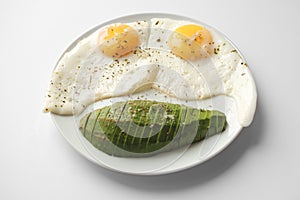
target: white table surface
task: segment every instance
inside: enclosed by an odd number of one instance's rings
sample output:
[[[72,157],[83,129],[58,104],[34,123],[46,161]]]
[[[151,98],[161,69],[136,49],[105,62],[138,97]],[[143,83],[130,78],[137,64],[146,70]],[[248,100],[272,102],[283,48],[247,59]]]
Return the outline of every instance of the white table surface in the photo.
[[[0,200],[17,199],[52,199],[140,199],[233,199],[300,199],[300,110],[299,106],[300,92],[299,63],[300,55],[300,1],[194,1],[190,0],[178,1],[163,1],[159,0],[143,1],[51,1],[0,1],[0,55],[1,71],[0,75],[1,103],[0,178]],[[246,58],[255,78],[259,96],[256,116],[251,126],[243,130],[238,138],[224,151],[216,157],[203,164],[182,172],[163,176],[146,177],[127,175],[109,171],[93,164],[77,153],[64,139],[55,127],[49,115],[41,113],[43,98],[53,66],[62,52],[75,38],[88,29],[104,21],[122,15],[145,12],[145,11],[164,12],[183,15],[201,20],[221,30],[238,46]]]

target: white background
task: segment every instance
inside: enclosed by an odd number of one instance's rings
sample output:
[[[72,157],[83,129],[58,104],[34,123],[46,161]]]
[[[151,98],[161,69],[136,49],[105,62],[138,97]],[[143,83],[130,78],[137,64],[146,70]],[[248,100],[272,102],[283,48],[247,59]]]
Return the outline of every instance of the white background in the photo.
[[[112,199],[211,199],[287,199],[291,200],[300,198],[299,182],[300,178],[300,111],[299,107],[300,91],[300,60],[300,22],[299,1],[207,1],[178,0],[168,1],[157,0],[145,1],[74,1],[0,1],[0,55],[1,127],[0,150],[0,200],[17,199]],[[82,33],[102,22],[125,14],[140,13],[145,11],[164,12],[183,15],[203,21],[221,30],[237,45],[246,58],[256,81],[259,96],[256,115],[252,125],[242,131],[239,137],[224,151],[216,157],[201,165],[185,171],[169,175],[150,177],[132,176],[109,171],[93,164],[77,153],[64,139],[55,127],[48,114],[41,114],[43,99],[52,69],[56,61],[67,46]]]

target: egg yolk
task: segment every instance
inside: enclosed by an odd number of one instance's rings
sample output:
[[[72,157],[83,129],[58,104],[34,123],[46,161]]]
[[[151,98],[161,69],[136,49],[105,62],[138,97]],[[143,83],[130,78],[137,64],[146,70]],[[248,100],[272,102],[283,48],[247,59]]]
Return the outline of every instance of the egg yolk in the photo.
[[[103,29],[99,32],[98,39],[98,45],[100,49],[103,53],[104,54],[110,57],[117,58],[125,55],[131,52],[138,47],[140,42],[138,33],[131,27],[125,24],[114,24]]]
[[[201,26],[190,24],[191,25],[186,25],[178,27],[170,36],[168,40],[168,44],[172,52],[177,55],[185,59],[190,60],[196,60],[202,58],[208,57],[212,52],[212,46],[213,40],[211,35],[209,31],[203,27]]]

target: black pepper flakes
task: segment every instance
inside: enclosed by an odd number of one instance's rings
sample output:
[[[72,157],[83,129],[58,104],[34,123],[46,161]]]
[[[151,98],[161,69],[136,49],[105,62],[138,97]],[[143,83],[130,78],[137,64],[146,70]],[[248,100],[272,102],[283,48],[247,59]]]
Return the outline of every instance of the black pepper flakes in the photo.
[[[216,54],[218,54],[218,49],[216,48],[214,48],[214,54],[218,55]]]

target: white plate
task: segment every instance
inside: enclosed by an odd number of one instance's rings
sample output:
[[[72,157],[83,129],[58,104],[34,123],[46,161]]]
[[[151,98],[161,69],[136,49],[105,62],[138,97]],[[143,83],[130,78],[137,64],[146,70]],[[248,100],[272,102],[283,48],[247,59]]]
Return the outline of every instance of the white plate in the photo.
[[[233,99],[223,95],[199,102],[199,106],[203,108],[211,108],[225,112],[229,125],[226,130],[222,133],[209,138],[199,143],[193,144],[188,148],[184,148],[150,157],[144,158],[120,158],[110,156],[96,149],[83,137],[78,128],[78,117],[72,116],[63,116],[52,114],[52,118],[59,130],[66,139],[78,152],[91,161],[96,163],[101,166],[109,169],[125,173],[144,175],[152,175],[165,174],[183,170],[202,163],[216,155],[229,145],[237,136],[242,129],[242,127],[238,122],[236,105]],[[146,14],[138,14],[116,18],[101,24],[85,33],[81,36],[68,47],[65,52],[66,52],[73,48],[77,42],[99,28],[108,24],[121,22],[122,23],[140,20],[148,20],[154,17],[167,18],[190,21],[201,24],[205,24],[196,20],[181,16],[169,14],[155,13],[148,13]],[[96,104],[86,110],[85,113],[97,107],[101,107],[109,103],[105,100],[96,103]],[[187,104],[184,102],[178,102],[180,103]],[[113,100],[118,100],[118,97]]]

